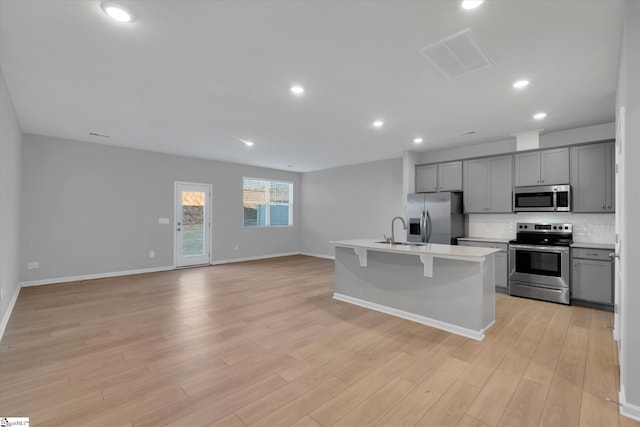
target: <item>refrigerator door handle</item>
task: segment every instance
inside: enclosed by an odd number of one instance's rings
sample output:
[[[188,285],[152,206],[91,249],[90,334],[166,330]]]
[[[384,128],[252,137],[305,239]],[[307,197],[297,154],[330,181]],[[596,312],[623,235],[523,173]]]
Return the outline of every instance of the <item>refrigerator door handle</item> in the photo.
[[[428,209],[426,212],[426,226],[427,224],[426,238],[424,241],[424,243],[428,243],[431,236],[432,226],[431,218],[430,217]]]
[[[426,236],[426,217],[425,212],[423,209],[421,216],[421,220],[420,225],[421,229],[420,238],[421,242],[425,242]]]

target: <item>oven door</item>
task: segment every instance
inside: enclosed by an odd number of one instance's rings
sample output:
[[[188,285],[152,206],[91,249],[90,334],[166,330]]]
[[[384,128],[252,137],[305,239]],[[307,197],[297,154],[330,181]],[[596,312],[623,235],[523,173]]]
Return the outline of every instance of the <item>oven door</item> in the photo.
[[[510,280],[514,280],[522,282],[534,283],[560,287],[569,287],[569,270],[570,266],[569,257],[569,247],[557,246],[545,246],[531,245],[511,244],[509,248]]]

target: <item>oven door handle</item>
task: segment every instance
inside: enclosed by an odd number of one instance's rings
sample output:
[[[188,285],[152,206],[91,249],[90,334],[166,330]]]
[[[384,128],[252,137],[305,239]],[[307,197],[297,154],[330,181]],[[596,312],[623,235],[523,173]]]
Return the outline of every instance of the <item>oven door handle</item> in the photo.
[[[538,252],[549,252],[562,253],[569,252],[569,247],[550,246],[528,245],[514,244],[510,244],[510,248],[516,249],[521,249],[530,250]]]

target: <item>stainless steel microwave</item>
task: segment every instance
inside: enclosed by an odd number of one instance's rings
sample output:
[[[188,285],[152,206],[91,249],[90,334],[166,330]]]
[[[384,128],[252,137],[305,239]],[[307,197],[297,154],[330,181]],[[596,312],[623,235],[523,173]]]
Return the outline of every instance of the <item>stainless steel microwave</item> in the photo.
[[[571,189],[570,185],[552,185],[548,186],[540,186],[514,187],[513,208],[514,212],[571,212]]]

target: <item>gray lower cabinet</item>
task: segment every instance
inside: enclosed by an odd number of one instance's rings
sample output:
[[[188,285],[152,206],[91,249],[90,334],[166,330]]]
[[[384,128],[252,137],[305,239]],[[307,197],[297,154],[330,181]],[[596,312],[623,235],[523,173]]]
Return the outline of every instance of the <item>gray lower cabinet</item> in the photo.
[[[465,213],[512,213],[513,161],[511,155],[463,161],[464,179],[464,207]]]
[[[573,200],[573,212],[615,212],[614,198],[615,192],[614,188],[615,178],[615,147],[614,142],[608,142],[579,146],[571,148],[571,180]]]
[[[508,288],[508,244],[504,243],[487,241],[471,241],[458,239],[458,245],[463,246],[470,246],[500,249],[500,252],[495,254],[495,272],[496,290],[504,292],[507,292]]]
[[[571,289],[571,298],[577,300],[600,304],[612,305],[614,301],[613,270],[613,263],[609,255],[613,251],[602,249],[572,248],[571,252],[572,264]]]

